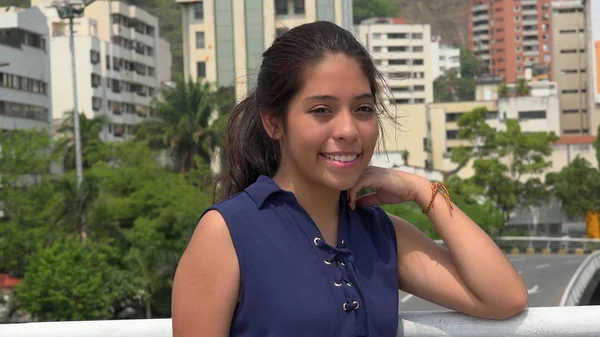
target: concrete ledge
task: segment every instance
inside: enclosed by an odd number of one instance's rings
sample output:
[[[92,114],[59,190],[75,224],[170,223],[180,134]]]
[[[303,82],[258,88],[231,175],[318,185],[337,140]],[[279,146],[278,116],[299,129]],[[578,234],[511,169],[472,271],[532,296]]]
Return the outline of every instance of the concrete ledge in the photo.
[[[569,336],[588,337],[597,336],[600,329],[600,306],[579,306],[575,307],[561,307],[531,308],[516,316],[504,321],[481,319],[450,311],[406,312],[398,314],[400,319],[397,337],[432,337],[445,336],[468,337],[556,337]],[[5,337],[161,337],[172,337],[171,319],[150,319],[145,320],[82,321],[72,322],[51,322],[14,324],[0,325],[0,336]]]

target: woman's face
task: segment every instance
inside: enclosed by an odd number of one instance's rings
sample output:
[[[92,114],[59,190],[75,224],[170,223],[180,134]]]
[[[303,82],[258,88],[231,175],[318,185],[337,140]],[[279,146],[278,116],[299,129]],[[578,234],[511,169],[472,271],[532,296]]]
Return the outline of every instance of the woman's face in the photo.
[[[337,190],[346,190],[353,186],[369,164],[378,138],[378,122],[375,109],[375,104],[368,79],[356,61],[344,55],[330,55],[317,65],[308,69],[304,74],[304,84],[291,101],[287,112],[286,128],[279,128],[275,134],[281,145],[283,170],[292,178],[298,178],[303,181]]]

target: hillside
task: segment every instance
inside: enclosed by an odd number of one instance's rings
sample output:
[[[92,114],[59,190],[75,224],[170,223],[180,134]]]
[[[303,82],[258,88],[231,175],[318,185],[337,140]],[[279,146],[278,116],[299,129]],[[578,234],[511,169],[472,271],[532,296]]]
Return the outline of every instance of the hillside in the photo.
[[[432,33],[440,35],[445,39],[466,47],[468,42],[467,29],[467,16],[470,0],[401,0],[399,8],[400,16],[407,18],[409,23],[431,24],[432,28]],[[390,0],[391,3],[398,3],[398,0]]]

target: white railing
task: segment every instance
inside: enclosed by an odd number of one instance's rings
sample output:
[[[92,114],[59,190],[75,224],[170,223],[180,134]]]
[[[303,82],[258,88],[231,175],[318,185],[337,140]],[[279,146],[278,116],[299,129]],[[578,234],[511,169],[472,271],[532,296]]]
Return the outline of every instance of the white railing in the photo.
[[[510,236],[496,237],[495,240],[500,246],[503,243],[512,243],[516,245],[518,243],[527,243],[528,248],[538,248],[547,249],[556,248],[568,251],[570,249],[582,249],[586,252],[592,249],[600,249],[600,239],[586,238],[558,237],[530,237]]]
[[[528,248],[549,249],[553,248],[558,249],[563,249],[567,251],[570,249],[581,249],[585,252],[592,250],[600,250],[600,239],[586,238],[574,238],[565,236],[563,237],[546,237],[532,236],[528,237],[524,236],[504,236],[493,238],[498,245],[506,247],[511,245],[518,246],[520,242],[522,246],[524,243]],[[442,240],[435,240],[435,242],[442,245],[444,244]]]
[[[531,308],[514,317],[502,321],[482,319],[473,317],[450,311],[408,312],[399,314],[400,319],[397,337],[432,337],[445,336],[468,337],[566,337],[570,336],[587,337],[598,336],[600,329],[600,306],[575,306],[573,307],[547,307]],[[0,325],[0,336],[5,337],[172,337],[171,319],[151,319],[146,320],[85,321],[65,322],[28,323]]]
[[[600,251],[590,254],[579,267],[571,279],[561,299],[560,306],[575,306],[580,304],[585,293],[589,286],[600,271]]]

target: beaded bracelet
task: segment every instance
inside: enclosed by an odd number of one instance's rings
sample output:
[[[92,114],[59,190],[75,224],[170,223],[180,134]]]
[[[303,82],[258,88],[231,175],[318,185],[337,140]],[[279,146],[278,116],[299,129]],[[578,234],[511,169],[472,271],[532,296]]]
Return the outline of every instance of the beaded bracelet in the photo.
[[[428,206],[423,212],[424,214],[428,213],[430,209],[433,209],[434,200],[437,193],[440,192],[442,193],[449,207],[453,210],[453,209],[450,198],[450,194],[447,188],[444,184],[437,182],[433,182],[431,187],[432,191],[432,196]]]

